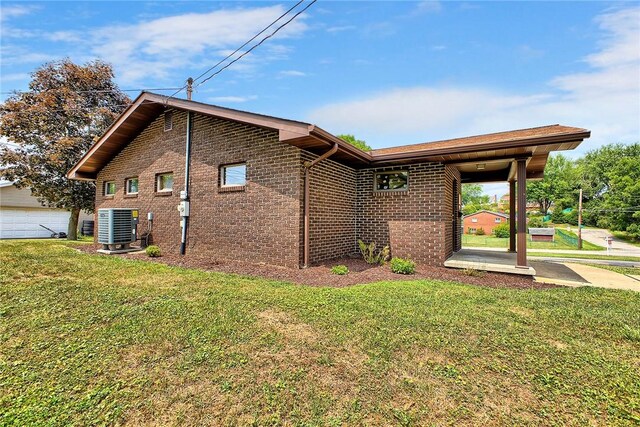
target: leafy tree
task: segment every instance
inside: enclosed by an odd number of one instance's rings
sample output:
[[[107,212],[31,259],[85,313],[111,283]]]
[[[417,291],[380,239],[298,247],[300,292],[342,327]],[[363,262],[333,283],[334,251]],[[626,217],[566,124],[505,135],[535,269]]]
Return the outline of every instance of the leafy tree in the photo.
[[[461,193],[463,206],[462,211],[464,215],[468,215],[484,209],[489,210],[495,210],[498,206],[491,205],[489,196],[483,194],[483,190],[481,184],[462,184],[462,188]]]
[[[576,190],[579,184],[577,180],[576,172],[576,168],[573,162],[563,155],[559,154],[550,157],[546,165],[543,179],[538,181],[531,181],[527,183],[527,200],[539,204],[541,213],[546,214],[553,203],[555,209],[559,209],[565,206],[572,206],[577,199]]]
[[[373,149],[363,140],[356,139],[354,135],[348,134],[340,134],[342,135],[337,135],[338,137],[339,138],[352,145],[364,151],[370,151]]]
[[[111,65],[101,61],[90,62],[83,66],[75,64],[68,59],[45,64],[33,73],[28,91],[12,94],[0,107],[0,136],[6,137],[9,142],[16,144],[15,148],[5,147],[0,150],[1,177],[16,182],[17,187],[28,187],[44,206],[67,209],[71,212],[67,234],[70,240],[77,238],[78,217],[81,210],[94,211],[95,184],[91,182],[73,181],[66,178],[66,174],[89,148],[96,137],[103,133],[130,100],[113,82],[114,75]]]
[[[589,152],[578,163],[582,186],[584,193],[584,215],[585,223],[617,231],[625,231],[638,239],[638,223],[640,223],[640,142],[631,145],[615,144],[610,144]]]

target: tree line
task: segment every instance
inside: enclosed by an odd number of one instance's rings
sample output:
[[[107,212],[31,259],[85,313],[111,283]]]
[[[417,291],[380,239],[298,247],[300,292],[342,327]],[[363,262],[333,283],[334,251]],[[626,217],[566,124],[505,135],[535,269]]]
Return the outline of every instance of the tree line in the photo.
[[[580,158],[572,159],[559,153],[549,157],[542,180],[531,180],[527,182],[527,202],[537,204],[541,215],[550,214],[553,223],[568,223],[576,226],[578,221],[579,191],[583,189],[583,224],[627,233],[630,237],[640,240],[640,143],[632,144],[609,144],[590,151]],[[489,196],[483,194],[482,187],[477,184],[464,184],[462,194],[463,214],[469,214],[484,209],[497,209],[496,203],[490,203]]]

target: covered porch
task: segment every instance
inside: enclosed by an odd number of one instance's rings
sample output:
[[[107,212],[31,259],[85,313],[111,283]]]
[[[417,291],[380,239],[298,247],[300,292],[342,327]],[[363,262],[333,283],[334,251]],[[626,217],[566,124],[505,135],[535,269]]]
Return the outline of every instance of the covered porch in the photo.
[[[527,180],[535,180],[542,179],[548,157],[552,152],[575,149],[584,139],[590,137],[590,132],[583,129],[565,127],[556,125],[543,129],[549,133],[532,132],[531,136],[523,135],[521,130],[515,139],[504,135],[488,144],[470,144],[468,152],[449,156],[448,163],[456,167],[460,174],[460,183],[484,183],[509,182],[509,250],[497,249],[495,251],[464,249],[458,243],[456,250],[443,264],[447,267],[480,270],[523,275],[535,275],[536,271],[529,263],[527,257],[527,217],[526,213],[527,193]],[[461,226],[461,194],[456,202],[457,210],[454,215],[454,220],[458,228],[454,233],[463,233]],[[453,239],[460,241],[456,235]],[[539,128],[530,131],[543,130]]]

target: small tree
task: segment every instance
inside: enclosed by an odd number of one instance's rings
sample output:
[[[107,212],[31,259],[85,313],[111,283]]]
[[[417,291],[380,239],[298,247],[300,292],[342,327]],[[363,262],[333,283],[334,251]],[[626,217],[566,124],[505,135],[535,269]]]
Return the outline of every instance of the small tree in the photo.
[[[341,135],[337,135],[338,137],[339,138],[352,145],[364,151],[370,151],[373,149],[363,140],[356,139],[354,135],[348,134],[343,134]]]
[[[81,210],[94,211],[95,184],[90,182],[68,180],[66,174],[89,148],[97,136],[101,135],[131,100],[118,89],[113,80],[113,71],[110,65],[101,61],[90,62],[84,66],[74,64],[68,58],[60,61],[47,63],[33,73],[28,91],[12,94],[0,108],[0,135],[15,144],[16,148],[5,147],[0,149],[0,175],[4,178],[15,182],[16,187],[28,187],[44,206],[67,209],[71,212],[67,235],[70,240],[77,239],[78,216]]]

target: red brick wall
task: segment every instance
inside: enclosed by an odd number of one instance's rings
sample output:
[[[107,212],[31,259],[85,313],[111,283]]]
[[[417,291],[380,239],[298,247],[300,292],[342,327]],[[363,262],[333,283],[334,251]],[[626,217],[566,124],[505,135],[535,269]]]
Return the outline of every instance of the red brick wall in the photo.
[[[316,164],[310,171],[310,262],[315,263],[356,253],[356,189],[357,173],[355,169],[328,159]],[[312,160],[319,156],[303,151],[303,161]],[[303,204],[301,203],[301,212],[303,212]]]
[[[375,241],[380,247],[389,244],[393,256],[408,257],[420,262],[432,265],[440,265],[453,252],[453,179],[459,176],[455,168],[439,163],[421,163],[402,167],[390,167],[374,169],[366,169],[358,171],[357,226],[357,236],[365,242]],[[386,170],[408,170],[408,190],[403,192],[374,192],[374,173]]]
[[[482,228],[487,235],[492,234],[494,227],[502,223],[508,223],[507,218],[501,217],[490,213],[484,212],[480,212],[475,214],[464,217],[464,233],[469,235],[469,228],[473,228],[477,229]],[[499,223],[495,222],[496,218],[499,218],[501,222]],[[472,222],[473,218],[477,219],[477,222]]]
[[[303,162],[318,156],[280,142],[275,131],[206,116],[194,114],[190,188],[191,212],[187,242],[187,254],[198,252],[219,259],[238,259],[295,267],[302,262],[303,216]],[[419,262],[439,265],[454,251],[453,226],[453,182],[460,177],[455,168],[439,163],[423,163],[404,167],[357,170],[329,159],[315,165],[310,172],[311,241],[310,258],[312,263],[356,253],[358,238],[383,245],[390,244],[393,255],[411,258]],[[173,129],[165,133],[163,114],[154,121],[126,147],[98,174],[96,208],[127,207],[140,209],[140,232],[146,230],[146,213],[154,212],[153,240],[164,250],[177,253],[181,237],[180,218],[176,208],[179,202],[179,192],[184,188],[184,164],[186,112],[174,111]],[[405,192],[373,192],[373,171],[398,169],[409,170],[409,190]],[[224,164],[247,162],[247,185],[240,191],[228,191],[219,187],[219,167]],[[174,172],[173,192],[167,196],[155,193],[155,176],[162,172]],[[139,177],[139,193],[137,197],[125,197],[124,192],[125,178]],[[116,180],[117,194],[110,198],[102,196],[104,180]]]
[[[239,259],[298,267],[300,248],[299,244],[300,214],[300,150],[278,141],[278,132],[216,118],[194,114],[190,187],[191,213],[188,232],[188,253],[196,252],[210,254],[213,259]],[[155,216],[153,234],[154,241],[167,251],[178,252],[181,233],[177,208],[180,192],[184,187],[184,162],[186,113],[177,111],[173,114],[173,129],[167,132],[163,130],[164,121],[162,114],[98,174],[96,208],[111,207],[136,207],[141,209],[140,231],[146,229],[146,212],[153,211]],[[226,192],[218,186],[218,173],[220,165],[245,161],[247,165],[247,184],[242,191]],[[168,171],[174,172],[173,193],[169,196],[154,195],[155,174]],[[137,198],[124,198],[124,179],[135,175],[139,176],[139,194]],[[106,180],[116,180],[117,190],[115,197],[108,199],[102,196],[102,183]]]

